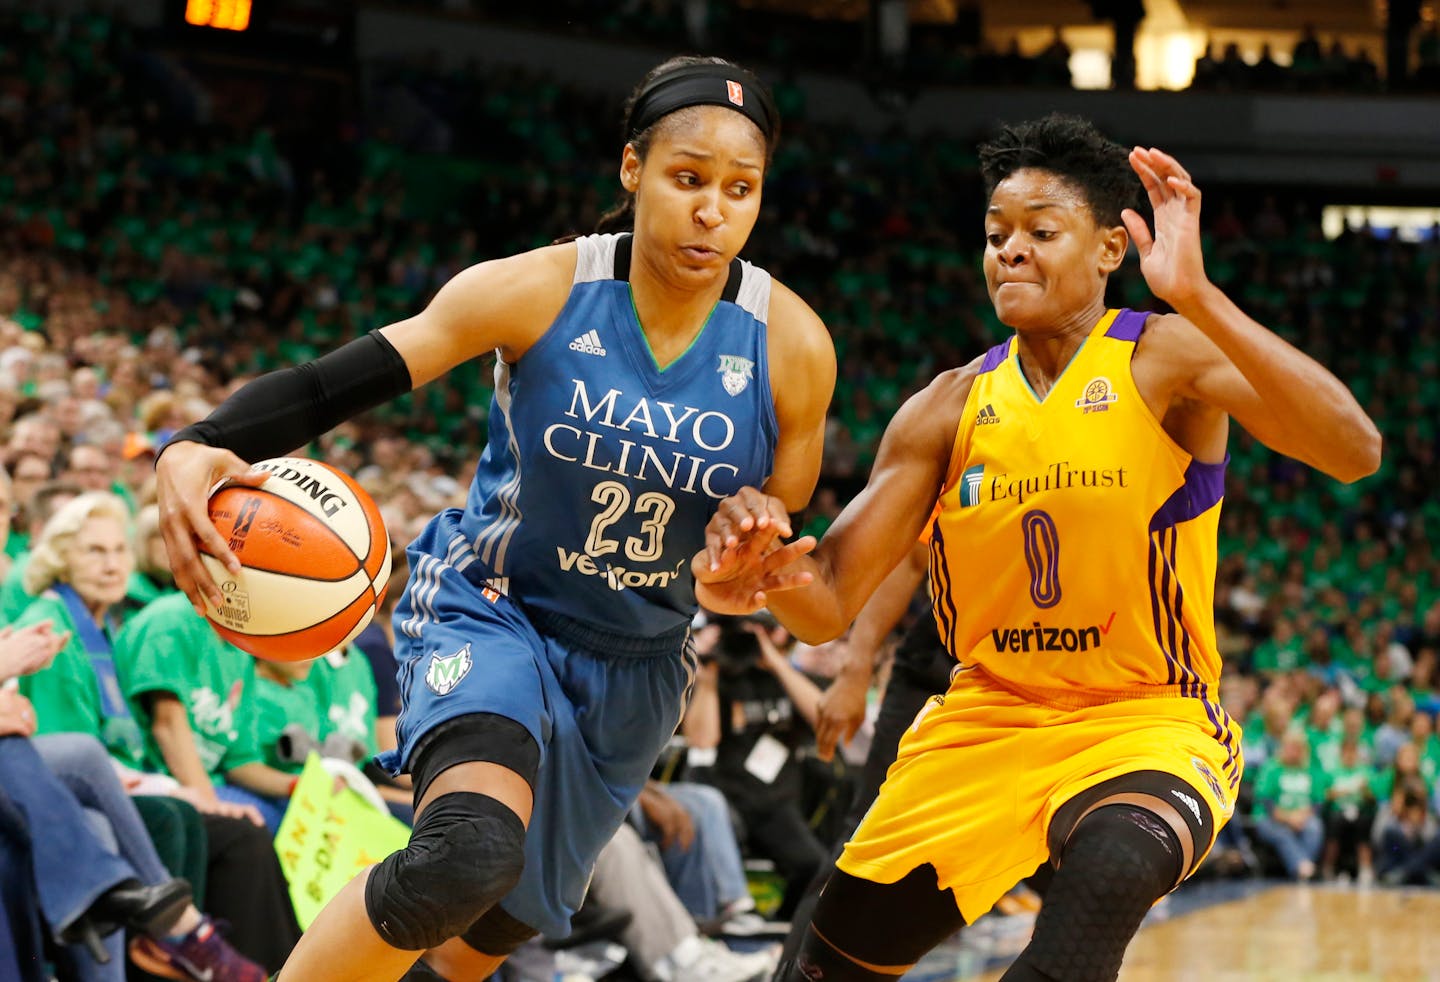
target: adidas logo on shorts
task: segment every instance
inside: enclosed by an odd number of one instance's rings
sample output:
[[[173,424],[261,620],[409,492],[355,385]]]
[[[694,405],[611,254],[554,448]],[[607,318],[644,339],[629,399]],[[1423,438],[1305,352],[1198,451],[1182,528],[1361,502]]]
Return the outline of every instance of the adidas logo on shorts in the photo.
[[[568,347],[572,350],[583,353],[602,357],[606,355],[606,350],[603,346],[596,330],[592,329],[571,341]]]

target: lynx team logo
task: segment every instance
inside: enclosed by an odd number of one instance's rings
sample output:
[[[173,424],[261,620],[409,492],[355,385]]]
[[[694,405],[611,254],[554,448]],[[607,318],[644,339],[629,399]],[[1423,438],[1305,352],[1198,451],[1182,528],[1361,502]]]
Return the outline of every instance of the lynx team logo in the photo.
[[[754,361],[733,355],[719,355],[718,371],[722,376],[722,383],[726,392],[733,397],[744,391],[753,375]]]
[[[469,643],[451,656],[442,658],[437,651],[433,654],[425,676],[426,685],[438,695],[443,696],[452,691],[469,672],[473,664]]]
[[[1082,409],[1082,413],[1100,412],[1107,411],[1110,404],[1115,402],[1118,398],[1109,379],[1104,377],[1096,377],[1087,384],[1082,397],[1075,402],[1076,407]]]

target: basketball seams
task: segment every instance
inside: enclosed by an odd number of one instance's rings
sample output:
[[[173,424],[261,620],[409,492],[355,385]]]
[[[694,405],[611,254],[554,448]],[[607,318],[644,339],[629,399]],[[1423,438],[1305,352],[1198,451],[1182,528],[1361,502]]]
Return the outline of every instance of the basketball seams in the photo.
[[[300,458],[279,458],[261,462],[273,475],[262,487],[231,485],[218,489],[210,498],[211,509],[220,504],[227,516],[211,520],[225,539],[242,539],[235,551],[245,571],[233,578],[208,551],[201,550],[203,562],[230,598],[222,608],[209,609],[211,624],[222,638],[257,657],[283,661],[311,659],[352,641],[372,619],[385,592],[392,564],[390,540],[378,508],[368,492],[348,475],[323,462]]]
[[[347,540],[321,516],[307,508],[304,502],[283,494],[271,491],[263,487],[249,487],[232,485],[219,490],[209,499],[212,504],[223,494],[243,495],[249,494],[267,498],[290,506],[299,511],[307,528],[303,530],[308,540],[312,537],[322,537],[327,540],[326,546],[343,550],[354,560],[354,567],[340,575],[318,575],[310,569],[298,568],[280,568],[270,564],[264,564],[263,559],[252,561],[247,557],[240,557],[245,567],[283,575],[296,576],[324,582],[339,582],[345,580],[364,567],[364,562]],[[300,545],[300,559],[320,544],[308,541]],[[202,545],[201,551],[215,559]]]

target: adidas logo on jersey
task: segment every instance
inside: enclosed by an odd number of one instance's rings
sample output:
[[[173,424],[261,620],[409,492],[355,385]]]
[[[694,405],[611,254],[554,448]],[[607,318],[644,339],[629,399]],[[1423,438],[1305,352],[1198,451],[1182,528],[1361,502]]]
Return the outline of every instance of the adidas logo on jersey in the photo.
[[[978,426],[999,423],[998,416],[992,405],[987,403],[977,414],[974,424]]]
[[[571,341],[568,347],[572,350],[582,353],[604,357],[606,352],[596,330],[592,329]]]

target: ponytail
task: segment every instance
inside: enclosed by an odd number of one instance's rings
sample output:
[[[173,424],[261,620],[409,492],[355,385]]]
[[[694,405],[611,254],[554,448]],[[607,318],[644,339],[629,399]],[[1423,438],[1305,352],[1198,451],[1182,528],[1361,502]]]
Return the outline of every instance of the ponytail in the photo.
[[[603,214],[597,222],[595,229],[596,233],[612,233],[633,231],[635,214],[635,197],[633,193],[627,192],[622,200],[614,207]]]

